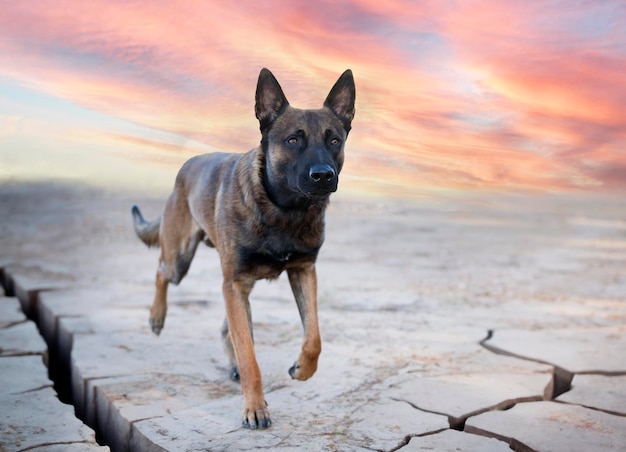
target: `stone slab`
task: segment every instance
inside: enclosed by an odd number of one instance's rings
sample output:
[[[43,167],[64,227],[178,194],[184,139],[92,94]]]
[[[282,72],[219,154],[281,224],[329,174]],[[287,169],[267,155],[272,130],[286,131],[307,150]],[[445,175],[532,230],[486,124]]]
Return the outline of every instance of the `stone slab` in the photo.
[[[519,400],[542,400],[546,388],[552,380],[549,366],[497,355],[477,346],[471,356],[476,364],[464,366],[465,371],[433,376],[423,376],[419,374],[406,374],[390,385],[386,395],[394,399],[406,401],[423,410],[439,413],[456,418],[462,418],[478,411],[496,407],[504,407]],[[478,371],[476,365],[483,369]],[[464,364],[461,360],[458,364]]]
[[[623,347],[626,342],[626,329],[621,325],[592,328],[579,328],[535,330],[498,329],[487,343],[501,350],[520,356],[557,365],[573,373],[590,372],[621,372],[626,373],[626,354]]]
[[[38,354],[45,355],[47,348],[45,342],[39,334],[36,325],[31,321],[21,323],[5,328],[0,329],[0,357],[7,356],[12,356],[28,354]]]
[[[16,296],[20,301],[23,311],[27,317],[32,318],[35,316],[37,309],[38,293],[42,291],[66,287],[72,282],[65,276],[39,266],[12,265],[4,268],[5,277],[9,279]]]
[[[511,441],[515,440],[534,450],[545,452],[623,450],[626,443],[626,417],[618,416],[577,406],[552,402],[522,403],[506,411],[496,411],[482,414],[471,418],[467,421],[466,431],[489,432]]]
[[[384,390],[378,400],[369,400],[350,414],[351,421],[346,423],[350,426],[342,432],[345,437],[345,444],[349,444],[361,446],[371,450],[390,450],[400,445],[404,438],[409,436],[442,429],[448,427],[448,420],[446,416],[423,412],[415,409],[406,403],[388,399]]]
[[[14,395],[0,394],[0,433],[0,450],[14,451],[23,450],[45,445],[62,445],[76,443],[96,445],[94,432],[75,417],[73,407],[60,402],[52,388],[47,387],[39,390],[29,392],[27,397],[22,394]],[[95,450],[109,450],[109,447],[102,447]]]
[[[572,382],[572,389],[556,398],[561,401],[616,413],[626,416],[626,376],[581,375],[575,375]]]
[[[109,332],[124,330],[135,330],[147,323],[147,311],[153,291],[132,290],[118,285],[117,287],[95,287],[68,289],[40,292],[38,299],[37,322],[44,337],[47,341],[51,341],[55,337],[59,319],[69,317],[74,318],[78,317],[93,318],[91,325],[93,331],[103,330]]]
[[[490,438],[449,429],[435,434],[411,438],[408,444],[399,450],[403,452],[415,452],[426,451],[449,452],[467,451],[496,452],[510,452],[511,450],[508,443],[494,438]]]
[[[94,394],[94,402],[86,402],[95,404],[95,422],[104,439],[116,450],[123,450],[130,444],[132,423],[139,420],[165,416],[223,397],[241,397],[238,385],[225,379],[220,382],[208,380],[201,375],[169,374],[144,375],[88,381],[88,393]]]
[[[52,382],[48,377],[48,371],[43,362],[42,356],[37,355],[26,356],[0,357],[0,393],[5,394],[17,394],[45,387],[52,387]]]
[[[0,295],[0,329],[17,323],[26,321],[26,317],[21,309],[21,307],[18,299],[14,297],[7,297]]]
[[[238,412],[240,400],[235,397],[221,399],[166,416],[133,423],[136,433],[132,436],[145,447],[152,445],[171,451],[196,450],[255,450],[259,448],[287,450],[334,450],[343,451],[388,450],[397,448],[406,436],[446,428],[447,422],[445,417],[414,410],[406,404],[390,401],[358,399],[353,393],[331,401],[309,402],[305,408],[306,414],[295,412],[296,407],[280,407],[272,412],[274,423],[267,431],[251,431],[234,426],[232,412]]]
[[[123,377],[101,380],[92,380],[88,384],[94,394],[94,399],[92,403],[96,405],[91,416],[96,415],[94,421],[103,441],[114,450],[119,451],[129,450],[132,422],[142,419],[150,418],[156,415],[167,415],[166,409],[159,411],[155,404],[163,406],[163,402],[168,403],[162,398],[152,398],[149,403],[145,404],[138,400],[135,396],[137,386],[145,390],[151,386],[151,381],[141,377]]]
[[[86,335],[93,334],[92,326],[90,323],[89,319],[82,317],[58,317],[58,326],[56,330],[55,344],[60,348],[59,353],[67,353],[68,359],[73,348],[74,336],[77,335]]]
[[[137,331],[128,331],[123,334],[74,334],[72,338],[71,373],[73,399],[79,416],[86,418],[88,422],[95,418],[94,386],[101,380],[106,383],[107,379],[136,376],[142,378],[159,380],[169,376],[181,375],[181,386],[186,378],[195,378],[199,380],[216,381],[227,379],[226,369],[220,369],[214,364],[215,356],[219,357],[223,355],[216,328],[214,341],[206,341],[205,331],[187,329],[186,335],[164,335],[157,337],[150,332],[146,324],[144,328],[138,327]],[[190,356],[190,351],[198,350],[198,344],[206,345],[203,350]],[[81,322],[77,326],[85,328],[85,324]],[[182,323],[179,328],[184,329]]]
[[[210,423],[197,428],[211,435],[221,434],[217,427],[223,423],[225,433],[241,429],[243,440],[249,432],[240,428],[239,415],[242,401],[239,386],[228,380],[225,360],[217,334],[219,322],[216,322],[212,340],[206,341],[206,331],[175,326],[168,336],[156,337],[147,331],[125,332],[121,335],[74,334],[73,368],[74,394],[78,413],[98,425],[101,432],[113,432],[107,440],[110,445],[124,448],[127,441],[160,444],[163,429],[176,430],[177,441],[190,438],[189,431],[195,422]],[[356,425],[351,442],[353,448],[359,447],[355,438],[391,447],[408,434],[447,427],[447,417],[417,411],[406,404],[389,400],[356,410],[357,399],[340,397],[366,380],[367,368],[360,368],[365,373],[356,373],[353,369],[325,365],[321,366],[315,378],[307,382],[297,382],[290,379],[287,370],[300,344],[297,339],[275,348],[262,341],[257,351],[259,360],[268,371],[264,373],[266,393],[275,423],[271,430],[281,429],[278,424],[289,420],[289,413],[294,417],[290,431],[306,434],[307,419],[317,418],[321,429],[336,429],[336,417],[343,412],[347,423]],[[170,425],[168,419],[203,405],[212,405],[206,412],[218,414],[219,422],[189,419]],[[351,354],[350,349],[329,344],[325,349],[333,361],[345,361]],[[378,414],[380,410],[398,413],[381,422]],[[261,338],[265,333],[262,323],[257,330]],[[353,418],[349,415],[353,410],[358,414]],[[143,424],[138,421],[155,417]],[[168,443],[166,448],[179,447]],[[151,430],[145,425],[156,425]],[[198,344],[203,344],[199,354]],[[184,449],[184,441],[178,445]],[[411,412],[412,418],[404,415]]]
[[[95,433],[74,416],[74,407],[60,402],[48,376],[48,370],[44,362],[46,355],[46,345],[33,322],[26,320],[22,313],[22,322],[0,329],[0,450],[5,451],[31,450],[54,451],[104,451],[110,448],[98,446],[95,440]],[[2,300],[3,304],[19,308],[19,301],[11,297],[10,302],[4,303],[7,299]]]
[[[493,407],[504,408],[518,401],[542,400],[545,387],[551,379],[545,375],[523,375],[503,373],[497,374],[456,374],[434,378],[421,378],[405,382],[391,389],[387,395],[397,400],[405,400],[420,409],[448,415],[459,419],[480,411],[489,409]]]

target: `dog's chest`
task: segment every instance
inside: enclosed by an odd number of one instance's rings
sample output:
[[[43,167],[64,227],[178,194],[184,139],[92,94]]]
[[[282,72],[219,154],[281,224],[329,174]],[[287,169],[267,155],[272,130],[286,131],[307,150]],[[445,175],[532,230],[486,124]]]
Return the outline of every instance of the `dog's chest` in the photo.
[[[238,250],[237,272],[246,274],[259,279],[276,279],[286,268],[296,267],[315,262],[321,243],[321,239],[312,244],[301,241],[284,234],[272,234],[260,237],[255,243],[250,243]]]

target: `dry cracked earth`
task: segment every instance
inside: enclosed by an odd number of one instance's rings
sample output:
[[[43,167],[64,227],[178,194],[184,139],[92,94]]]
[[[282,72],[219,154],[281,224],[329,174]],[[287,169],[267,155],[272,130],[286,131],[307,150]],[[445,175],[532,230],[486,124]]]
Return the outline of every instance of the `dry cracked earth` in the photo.
[[[551,451],[625,450],[626,440],[626,200],[608,196],[502,196],[416,201],[334,199],[327,215],[327,240],[318,260],[320,324],[324,346],[317,374],[307,382],[292,381],[287,372],[300,348],[302,330],[286,279],[256,285],[251,297],[256,349],[273,424],[269,430],[253,431],[240,428],[240,387],[229,380],[219,332],[224,315],[218,257],[212,249],[200,249],[185,281],[170,291],[170,308],[163,333],[158,338],[150,332],[147,319],[159,251],[148,249],[132,235],[129,207],[138,202],[147,217],[159,216],[164,200],[75,186],[32,184],[0,185],[0,276],[5,294],[0,325],[0,398],[0,418],[0,450],[73,450],[156,451],[247,450],[251,449],[355,451],[482,450]],[[75,412],[78,435],[57,430],[50,440],[50,415],[40,408],[43,398]],[[19,391],[10,389],[26,375],[40,375],[44,382]],[[28,345],[25,337],[40,334],[45,342]],[[31,357],[18,366],[16,358]]]

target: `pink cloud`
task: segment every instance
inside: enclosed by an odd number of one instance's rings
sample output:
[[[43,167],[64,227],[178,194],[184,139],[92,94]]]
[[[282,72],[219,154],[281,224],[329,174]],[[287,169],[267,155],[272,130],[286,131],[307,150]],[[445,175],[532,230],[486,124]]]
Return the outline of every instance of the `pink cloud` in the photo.
[[[604,181],[601,172],[591,170],[596,163],[600,164],[599,149],[603,147],[616,150],[624,147],[626,124],[626,77],[622,69],[626,49],[620,44],[626,36],[623,25],[626,21],[626,12],[610,2],[587,2],[583,8],[570,8],[563,10],[558,4],[523,2],[509,3],[491,2],[482,8],[467,8],[460,14],[447,19],[446,33],[454,42],[463,63],[476,72],[481,88],[497,97],[502,110],[507,110],[514,113],[513,129],[529,144],[532,151],[548,158],[554,167],[555,174],[568,172],[578,174],[564,182],[564,186],[575,186],[580,177],[594,179],[600,186]],[[578,164],[583,160],[589,161],[592,165]]]
[[[348,148],[350,163],[346,167],[355,181],[368,177],[385,185],[407,186],[407,192],[434,185],[443,187],[568,189],[595,186],[626,187],[623,175],[626,120],[626,81],[623,70],[626,19],[624,9],[612,9],[612,2],[590,2],[564,9],[556,2],[526,2],[470,1],[461,3],[354,0],[348,3],[313,4],[301,0],[277,7],[256,2],[209,4],[197,0],[174,4],[167,2],[11,2],[0,17],[0,54],[4,62],[0,74],[24,85],[73,101],[80,105],[156,129],[176,133],[226,150],[245,151],[258,141],[258,127],[252,111],[257,71],[265,65],[274,71],[293,105],[318,108],[338,74],[350,66],[357,81],[357,115]]]

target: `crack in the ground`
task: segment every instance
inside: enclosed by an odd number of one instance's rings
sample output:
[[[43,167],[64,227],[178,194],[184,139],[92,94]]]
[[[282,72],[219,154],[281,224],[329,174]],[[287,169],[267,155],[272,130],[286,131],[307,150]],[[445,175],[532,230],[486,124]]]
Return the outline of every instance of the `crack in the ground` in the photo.
[[[494,439],[507,443],[512,450],[520,452],[535,452],[534,449],[525,444],[517,438],[509,437],[490,431],[466,425],[467,419],[492,411],[502,411],[511,409],[520,403],[530,403],[542,401],[548,401],[581,407],[617,416],[626,417],[626,413],[622,413],[590,406],[555,400],[561,395],[571,390],[574,377],[578,375],[624,376],[626,372],[588,371],[579,372],[575,373],[549,362],[513,353],[488,343],[494,336],[494,330],[488,330],[486,337],[479,341],[480,345],[491,352],[500,355],[550,366],[552,370],[552,378],[546,387],[542,396],[534,396],[509,399],[488,407],[478,409],[461,416],[455,416],[442,412],[421,407],[409,401],[398,398],[392,398],[392,400],[406,403],[415,409],[424,412],[447,417],[450,429]],[[408,435],[401,440],[397,446],[388,452],[394,452],[400,450],[409,444],[412,438],[421,437],[437,434],[447,430],[443,429],[423,434]]]
[[[15,326],[21,325],[29,322],[28,318],[24,320],[21,320],[13,322],[8,323],[1,327],[0,328],[1,329],[7,329],[11,328]]]
[[[38,352],[34,351],[30,352],[18,351],[13,351],[9,349],[4,349],[0,347],[0,353],[1,357],[15,357],[36,356],[43,356],[42,352]],[[45,358],[44,361],[45,363]]]
[[[41,386],[36,388],[28,389],[26,390],[13,393],[9,393],[9,395],[20,395],[27,394],[31,393],[50,388],[52,388],[52,385],[43,385]]]
[[[399,441],[398,445],[388,451],[393,452],[400,450],[408,445],[412,438],[416,438],[439,434],[450,429],[466,433],[495,439],[507,443],[512,450],[520,452],[536,452],[531,448],[516,438],[506,436],[479,428],[465,425],[468,419],[491,411],[501,411],[510,409],[521,403],[530,403],[544,400],[570,405],[575,405],[617,416],[626,417],[626,413],[622,413],[585,405],[556,400],[556,398],[572,389],[572,382],[575,375],[626,376],[626,371],[616,371],[610,372],[599,370],[584,371],[575,373],[549,362],[513,353],[488,343],[494,336],[494,330],[488,330],[486,337],[478,342],[481,346],[493,353],[549,366],[552,368],[552,378],[541,396],[533,396],[508,399],[493,405],[475,410],[460,416],[456,416],[420,407],[409,401],[397,398],[390,398],[395,401],[407,403],[416,410],[447,417],[449,428],[440,429],[423,433],[407,435]],[[48,362],[49,375],[61,400],[74,406],[78,418],[94,429],[99,442],[106,436],[99,430],[97,418],[87,422],[85,413],[81,414],[72,393],[71,368],[71,349],[74,341],[70,341],[69,350],[58,350],[56,338],[58,330],[58,319],[57,317],[54,338],[44,338],[48,348],[47,352],[51,358]],[[24,290],[17,285],[11,275],[4,269],[0,267],[0,283],[4,288],[6,296],[18,298],[23,312],[40,327],[37,323],[39,315],[39,293],[46,289]],[[85,398],[91,380],[98,380],[109,377],[91,377],[83,380],[85,386],[83,395]],[[362,383],[357,390],[363,389],[379,382],[380,378]],[[151,418],[128,421],[131,429],[135,423]],[[24,353],[9,356],[40,355],[42,353]],[[5,329],[25,322],[21,321],[4,326]],[[53,443],[59,445],[72,443]],[[88,402],[84,399],[83,406]]]
[[[15,292],[13,286],[13,281],[8,275],[6,271],[3,267],[0,267],[0,285],[4,290],[5,296],[10,297],[15,297]]]
[[[529,397],[522,397],[503,401],[485,408],[478,409],[466,414],[459,416],[454,416],[441,412],[420,407],[410,401],[394,398],[392,400],[406,403],[415,409],[423,412],[445,416],[447,417],[450,429],[468,433],[477,434],[466,428],[466,423],[469,418],[492,411],[503,411],[508,410],[520,403],[530,403],[544,400],[541,396],[531,396]],[[425,434],[413,435],[407,436],[408,440],[405,445],[414,437],[421,437],[439,433],[448,429],[443,429],[435,432],[429,432]],[[490,437],[504,441],[504,440],[494,433],[490,435],[486,433],[480,435]],[[512,441],[506,441],[510,446]],[[397,447],[394,451],[402,447]],[[526,450],[522,448],[521,451]]]
[[[499,348],[486,342],[494,337],[494,330],[488,330],[486,337],[479,342],[480,345],[489,351],[496,354],[550,366],[553,370],[553,377],[550,384],[546,387],[544,394],[544,400],[553,400],[560,395],[565,393],[571,390],[571,384],[575,374],[572,372],[559,366],[549,362],[533,358],[517,354]]]
[[[87,448],[91,443],[84,441],[69,441],[65,442],[53,442],[36,444],[22,449],[19,449],[18,452],[24,452],[32,450],[46,450],[41,448],[57,446],[64,446],[77,445],[84,444]]]
[[[464,431],[469,434],[473,434],[484,437],[496,439],[503,442],[507,443],[512,450],[516,452],[538,452],[537,450],[532,448],[514,437],[510,437],[503,435],[498,434],[493,432],[470,426]]]
[[[626,371],[608,371],[596,370],[572,372],[553,363],[538,359],[514,353],[507,351],[486,342],[494,337],[494,330],[488,330],[486,337],[479,342],[482,347],[496,354],[547,365],[552,367],[552,377],[551,381],[545,388],[543,400],[568,405],[576,406],[617,416],[626,417],[626,413],[622,413],[586,405],[557,400],[559,396],[568,392],[572,389],[572,382],[576,375],[597,375],[611,377],[626,376]],[[474,427],[469,426],[465,431],[472,433],[495,438],[508,442],[511,448],[523,452],[532,451],[534,450],[515,438],[510,438],[498,434]]]
[[[613,377],[626,376],[626,370],[618,371],[590,370],[584,370],[572,372],[550,362],[514,353],[508,351],[487,343],[495,334],[494,330],[487,330],[487,336],[478,343],[488,350],[496,354],[513,357],[519,359],[542,364],[548,365],[556,369],[560,372],[562,378],[566,379],[570,374],[573,378],[574,375],[595,375]]]
[[[41,331],[41,327],[38,323],[39,311],[39,293],[48,289],[42,289],[24,290],[17,285],[13,277],[4,268],[0,267],[0,286],[3,286],[6,297],[14,297],[18,299],[20,303],[22,311],[30,321],[33,321],[37,327],[39,333],[46,343],[47,350],[44,352],[48,359],[44,359],[44,363],[48,369],[48,376],[53,383],[53,388],[61,402],[74,406],[75,413],[76,417],[95,431],[96,437],[100,445],[107,445],[99,442],[100,435],[96,425],[91,425],[87,423],[84,417],[79,416],[76,410],[76,405],[72,399],[72,385],[70,376],[71,374],[71,363],[69,359],[71,355],[71,350],[67,351],[68,362],[63,362],[59,359],[60,351],[56,349],[55,338],[46,338]],[[39,445],[23,449],[25,451],[45,446],[79,444],[77,442],[59,442]],[[27,352],[26,353],[5,355],[6,356],[18,356],[41,355],[43,353]],[[58,378],[60,375],[68,377],[63,379]]]
[[[579,371],[574,374],[579,375],[594,375],[610,377],[615,377],[626,376],[626,370],[622,371],[612,371],[592,370],[589,370],[585,371]]]
[[[508,444],[511,449],[516,452],[539,452],[516,439],[508,437],[472,427],[468,427],[462,431],[469,435],[474,435],[497,440]],[[405,447],[407,447],[412,439],[417,438],[422,438],[439,434],[450,429],[441,429],[419,434],[408,435],[395,447],[384,452],[395,452],[400,451]]]
[[[611,410],[596,407],[584,404],[579,403],[575,403],[561,400],[554,400],[555,403],[559,403],[564,405],[577,406],[587,409],[604,413],[615,416],[626,417],[626,412],[619,412]]]
[[[401,440],[397,446],[385,452],[395,452],[405,447],[410,443],[411,439],[416,438],[429,436],[438,434],[448,430],[448,428],[440,429],[419,434],[411,434],[407,435]]]
[[[511,438],[489,431],[469,426],[466,426],[466,421],[471,417],[492,411],[502,411],[510,409],[520,403],[529,403],[541,401],[542,397],[529,397],[507,400],[486,408],[476,410],[465,415],[459,416],[454,416],[432,410],[422,408],[408,401],[397,399],[392,399],[394,400],[406,403],[418,410],[429,413],[447,416],[450,428],[467,434],[472,434],[498,440],[507,443],[511,449],[517,452],[536,452],[536,451],[515,438]],[[390,450],[387,452],[394,452],[399,450],[408,445],[411,439],[433,435],[446,431],[447,429],[441,429],[436,431],[406,436],[397,447]]]

